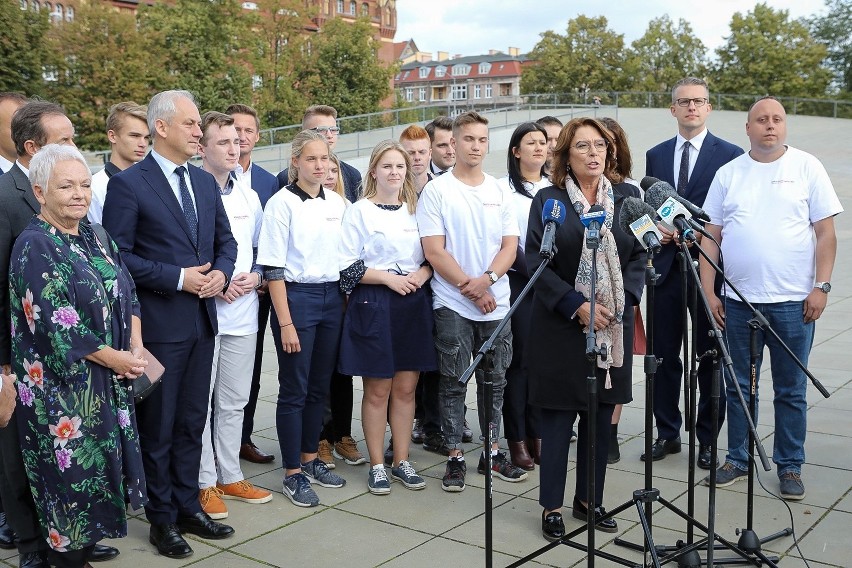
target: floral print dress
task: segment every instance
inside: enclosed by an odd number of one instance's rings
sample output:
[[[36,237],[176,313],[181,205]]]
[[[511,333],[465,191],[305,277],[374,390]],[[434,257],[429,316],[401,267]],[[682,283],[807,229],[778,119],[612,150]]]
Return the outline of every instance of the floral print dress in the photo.
[[[83,358],[107,345],[117,349],[129,349],[132,315],[140,315],[133,283],[112,242],[101,245],[89,226],[81,222],[78,235],[66,234],[35,217],[15,242],[10,262],[10,295],[13,369],[17,375],[19,399],[16,414],[24,463],[44,536],[51,548],[58,552],[78,550],[106,538],[119,538],[127,534],[126,503],[136,510],[146,503],[145,481],[131,392],[111,370]]]

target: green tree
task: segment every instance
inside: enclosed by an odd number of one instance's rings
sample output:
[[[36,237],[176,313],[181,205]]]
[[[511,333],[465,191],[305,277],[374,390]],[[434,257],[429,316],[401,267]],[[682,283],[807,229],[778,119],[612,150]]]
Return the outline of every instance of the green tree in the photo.
[[[49,60],[45,37],[50,26],[47,11],[21,10],[17,1],[3,0],[0,4],[0,49],[0,91],[13,91],[22,92],[28,95],[43,93],[43,80],[42,75],[44,63]]]
[[[299,122],[305,108],[309,106],[308,91],[314,80],[311,69],[307,62],[308,39],[304,32],[312,23],[312,19],[316,14],[316,9],[306,6],[305,0],[258,0],[257,4],[258,10],[251,23],[257,43],[255,56],[252,60],[254,75],[259,79],[256,83],[253,100],[264,123],[271,126],[277,126]]]
[[[804,22],[798,20],[790,21],[788,10],[776,10],[763,3],[756,5],[753,11],[746,14],[735,13],[730,24],[731,33],[725,44],[717,49],[718,61],[713,70],[715,91],[724,93],[767,94],[782,96],[817,97],[825,95],[832,74],[823,64],[828,50],[813,38]]]
[[[171,80],[154,88],[158,91],[169,88],[179,88],[191,91],[195,96],[200,110],[222,110],[235,101],[251,101],[252,72],[246,61],[254,47],[254,34],[239,0],[177,0],[169,3],[159,2],[151,6],[139,5],[139,34],[151,34],[153,51],[159,58],[148,58],[149,65],[164,68]]]
[[[625,55],[623,34],[617,34],[608,27],[607,19],[602,16],[591,18],[581,15],[568,22],[565,36],[549,30],[541,34],[541,39],[529,54],[529,58],[537,63],[524,72],[521,82],[522,93],[541,92],[578,92],[585,96],[589,91],[618,90],[625,88],[627,83],[624,71],[628,61]]]
[[[814,17],[811,21],[811,29],[814,37],[826,46],[828,53],[827,64],[834,74],[834,85],[843,91],[852,92],[852,0],[826,0],[827,13],[822,16]]]
[[[377,53],[379,47],[369,20],[361,17],[354,22],[347,22],[340,18],[334,18],[327,21],[319,32],[309,42],[310,55],[308,63],[315,73],[315,80],[308,86],[310,98],[313,102],[334,106],[340,115],[347,116],[379,111],[381,102],[392,94],[391,81],[397,69],[395,65],[387,65],[380,60]]]
[[[154,51],[153,36],[137,33],[135,14],[104,9],[101,5],[81,5],[77,10],[74,21],[53,26],[49,34],[49,41],[52,51],[63,56],[56,63],[55,81],[50,82],[47,89],[50,98],[63,105],[74,122],[78,145],[86,149],[102,149],[108,146],[105,123],[109,107],[117,102],[131,100],[143,105],[163,85],[170,81],[165,69],[150,62],[160,60],[161,56]]]
[[[643,36],[632,43],[632,54],[634,58],[634,80],[631,88],[636,90],[651,91],[668,91],[680,79],[687,76],[703,77],[706,72],[705,52],[706,48],[699,38],[695,36],[689,23],[681,18],[675,26],[668,14],[650,21],[647,29]]]

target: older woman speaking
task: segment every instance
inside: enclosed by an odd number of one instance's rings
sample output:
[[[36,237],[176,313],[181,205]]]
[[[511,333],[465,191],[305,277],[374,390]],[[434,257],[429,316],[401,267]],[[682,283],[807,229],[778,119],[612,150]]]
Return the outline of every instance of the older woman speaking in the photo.
[[[30,162],[29,177],[42,210],[15,241],[10,264],[10,291],[13,369],[20,379],[17,418],[23,459],[44,536],[51,548],[49,562],[58,567],[87,567],[86,558],[98,540],[126,536],[125,500],[136,510],[146,502],[144,477],[131,393],[122,380],[137,378],[148,363],[140,357],[142,346],[138,304],[133,283],[112,242],[101,242],[89,225],[79,222],[86,217],[91,197],[89,170],[81,154],[73,147],[50,144],[42,148]]]

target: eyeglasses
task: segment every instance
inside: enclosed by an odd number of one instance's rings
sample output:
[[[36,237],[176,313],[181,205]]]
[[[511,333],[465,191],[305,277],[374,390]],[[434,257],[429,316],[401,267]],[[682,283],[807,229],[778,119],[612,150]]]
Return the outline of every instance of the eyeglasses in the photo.
[[[587,154],[590,150],[593,144],[596,151],[601,152],[605,152],[608,146],[608,142],[603,139],[599,139],[590,142],[588,141],[580,141],[575,144],[574,147],[580,154]]]
[[[309,130],[322,134],[329,132],[337,135],[340,131],[340,127],[336,126],[317,126],[319,127],[314,127]]]
[[[680,98],[675,100],[676,106],[684,107],[688,107],[692,103],[695,107],[699,107],[703,106],[710,101],[706,98]]]

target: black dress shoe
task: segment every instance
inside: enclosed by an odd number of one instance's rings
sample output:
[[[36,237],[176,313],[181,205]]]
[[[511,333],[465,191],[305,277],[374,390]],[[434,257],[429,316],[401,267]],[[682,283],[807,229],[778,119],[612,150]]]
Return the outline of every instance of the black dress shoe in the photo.
[[[190,516],[186,515],[179,515],[177,522],[177,526],[182,533],[190,533],[208,539],[216,540],[228,538],[234,534],[234,529],[230,526],[214,521],[204,512],[202,511]]]
[[[10,525],[6,522],[6,516],[5,512],[0,512],[0,549],[5,549],[10,550],[16,548],[15,542],[16,536]]]
[[[173,523],[159,525],[152,523],[149,533],[149,541],[154,545],[162,556],[179,559],[191,556],[194,552],[181,535],[177,526]]]
[[[680,437],[675,438],[670,440],[667,440],[660,438],[656,440],[652,447],[652,461],[657,461],[663,459],[668,454],[673,454],[681,452],[681,444]],[[642,461],[646,461],[646,456],[644,453],[640,456]]]
[[[96,544],[91,553],[87,556],[87,561],[94,562],[101,562],[111,560],[117,557],[120,553],[118,549],[116,548],[104,545]]]
[[[19,558],[19,568],[50,568],[50,564],[47,559],[47,552],[43,551],[38,552],[33,552],[23,553]]]
[[[267,454],[251,442],[248,442],[241,445],[239,455],[241,459],[258,464],[267,464],[273,462],[276,456],[269,454]]]
[[[572,515],[575,518],[585,522],[587,521],[588,509],[577,497],[574,497]],[[612,533],[617,532],[618,528],[616,520],[613,518],[609,518],[595,523],[596,529],[605,532]],[[603,506],[595,508],[595,519],[600,518],[606,514],[606,511]]]
[[[553,512],[546,514],[543,510],[542,515],[542,533],[545,539],[552,542],[558,540],[559,540],[565,536],[565,528],[562,514],[559,512]]]
[[[699,451],[697,461],[697,466],[702,469],[709,470],[713,467],[718,467],[718,461],[712,454],[710,445],[699,444]]]

